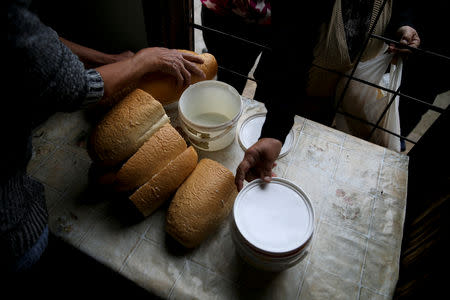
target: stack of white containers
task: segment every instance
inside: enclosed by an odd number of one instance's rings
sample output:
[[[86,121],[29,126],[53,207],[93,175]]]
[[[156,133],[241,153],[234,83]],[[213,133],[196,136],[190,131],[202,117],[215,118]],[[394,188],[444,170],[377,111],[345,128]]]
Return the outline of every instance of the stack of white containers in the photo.
[[[301,261],[307,254],[314,230],[314,211],[310,200],[300,187],[285,179],[274,177],[270,183],[265,183],[260,179],[252,181],[238,194],[233,207],[233,221],[231,227],[232,237],[238,253],[248,264],[260,269],[270,271],[280,271],[292,267]]]

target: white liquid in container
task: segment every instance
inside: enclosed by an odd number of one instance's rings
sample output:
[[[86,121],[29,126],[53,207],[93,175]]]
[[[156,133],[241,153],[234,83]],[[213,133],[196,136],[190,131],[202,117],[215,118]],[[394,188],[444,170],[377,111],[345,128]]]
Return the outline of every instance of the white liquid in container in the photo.
[[[243,108],[241,98],[237,91],[231,86],[225,83],[218,81],[211,80],[209,81],[202,81],[192,85],[185,90],[179,100],[178,110],[181,121],[181,127],[193,145],[199,149],[209,151],[214,151],[222,149],[228,146],[234,141],[237,122],[242,113]]]
[[[231,119],[221,113],[213,112],[207,112],[209,113],[205,113],[199,114],[191,118],[193,119],[190,119],[194,122],[204,126],[212,126],[222,124],[227,122]]]

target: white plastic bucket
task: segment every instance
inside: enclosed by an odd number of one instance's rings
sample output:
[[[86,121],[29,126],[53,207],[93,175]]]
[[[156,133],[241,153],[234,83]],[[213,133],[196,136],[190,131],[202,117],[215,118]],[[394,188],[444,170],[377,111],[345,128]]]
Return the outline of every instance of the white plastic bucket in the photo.
[[[274,177],[270,183],[265,183],[259,179],[252,181],[238,194],[233,207],[233,219],[231,229],[231,235],[239,255],[248,263],[254,267],[268,271],[280,271],[291,267],[302,261],[307,254],[314,230],[314,211],[310,200],[300,187],[285,179]]]
[[[214,151],[222,149],[234,142],[237,122],[242,113],[243,107],[242,100],[238,92],[231,86],[223,82],[212,80],[207,80],[199,82],[188,87],[181,96],[178,105],[178,112],[182,129],[190,141],[196,148],[207,151]]]

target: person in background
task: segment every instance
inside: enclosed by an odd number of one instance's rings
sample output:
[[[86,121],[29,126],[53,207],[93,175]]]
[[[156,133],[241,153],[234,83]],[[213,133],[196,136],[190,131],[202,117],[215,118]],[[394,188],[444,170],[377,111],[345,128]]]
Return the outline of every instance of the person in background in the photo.
[[[425,2],[421,1],[413,1],[410,5],[414,11],[416,27],[421,41],[421,48],[447,57],[448,58],[439,57],[432,55],[420,53],[412,53],[404,62],[401,89],[402,94],[407,95],[428,103],[433,104],[436,96],[450,90],[450,80],[448,80],[448,76],[442,75],[447,73],[450,67],[450,43],[448,38],[443,38],[441,29],[448,28],[447,13],[450,9],[450,2],[445,0],[434,0]],[[425,105],[408,99],[404,96],[400,96],[399,110],[400,118],[401,135],[407,137],[413,130],[419,122],[422,116],[428,109]],[[402,140],[403,151],[406,149],[404,140]]]
[[[238,190],[242,190],[244,180],[251,181],[258,178],[270,183],[274,165],[286,137],[294,122],[294,116],[297,112],[304,117],[330,126],[334,117],[334,97],[336,84],[340,78],[338,74],[329,72],[317,66],[319,66],[338,71],[342,73],[352,69],[360,54],[363,61],[373,58],[387,49],[383,41],[371,39],[366,48],[362,49],[370,29],[374,25],[374,34],[383,35],[391,28],[402,28],[400,40],[405,39],[406,44],[417,45],[417,41],[410,39],[417,34],[412,23],[411,14],[406,1],[387,1],[376,24],[374,23],[376,15],[381,8],[383,1],[377,0],[361,0],[357,1],[343,0],[328,0],[326,1],[301,1],[286,3],[272,2],[272,51],[265,56],[269,69],[259,81],[267,87],[263,100],[268,110],[259,140],[245,152],[243,160],[237,168],[235,181]]]
[[[147,72],[161,71],[174,76],[177,80],[178,88],[190,83],[192,73],[204,77],[203,73],[194,63],[203,63],[202,59],[196,56],[164,48],[143,48],[135,54],[127,52],[117,55],[106,54],[76,44],[59,37],[53,29],[43,24],[38,17],[29,9],[30,1],[20,0],[11,0],[7,3],[8,13],[8,30],[6,72],[6,86],[9,91],[9,97],[3,98],[2,121],[4,148],[0,178],[0,226],[1,272],[17,272],[31,269],[39,259],[47,246],[48,236],[47,211],[43,185],[26,175],[26,169],[32,153],[31,135],[33,122],[37,114],[60,111],[71,111],[101,101],[136,81]],[[81,59],[93,68],[85,68]]]
[[[269,0],[201,0],[202,4],[201,17],[202,25],[217,30],[245,39],[270,48],[271,46],[271,6]],[[217,79],[227,83],[234,87],[241,95],[248,79],[228,71],[231,70],[240,74],[247,76],[253,67],[258,56],[265,56],[265,51],[259,46],[224,35],[206,30],[202,30],[203,38],[208,51],[215,56],[221,67],[228,69],[218,69]],[[260,60],[254,72],[255,79],[258,79],[267,69],[264,60]],[[263,91],[257,87],[254,98],[259,99]]]

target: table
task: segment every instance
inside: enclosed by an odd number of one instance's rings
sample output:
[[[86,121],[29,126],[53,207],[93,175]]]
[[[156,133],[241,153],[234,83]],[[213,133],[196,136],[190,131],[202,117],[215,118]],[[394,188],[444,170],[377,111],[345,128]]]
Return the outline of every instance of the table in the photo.
[[[50,231],[67,242],[160,297],[174,299],[251,299],[392,299],[399,271],[399,259],[406,203],[408,157],[303,118],[296,116],[294,128],[295,137],[294,146],[288,155],[278,160],[274,172],[300,186],[309,196],[316,212],[315,231],[309,254],[301,263],[280,273],[267,273],[248,267],[237,255],[230,236],[229,219],[195,250],[185,250],[164,233],[166,205],[142,221],[135,223],[124,222],[108,195],[89,195],[88,174],[91,161],[86,151],[86,141],[91,125],[80,110],[73,113],[57,113],[35,131],[33,136],[34,150],[28,169],[29,175],[45,184],[49,216]],[[207,157],[218,161],[234,172],[244,153],[236,139],[233,144],[223,150],[215,152],[199,152],[199,158]],[[264,105],[256,101],[244,98],[244,112],[238,125],[248,116],[265,111]],[[173,125],[177,127],[176,105],[165,107]]]

